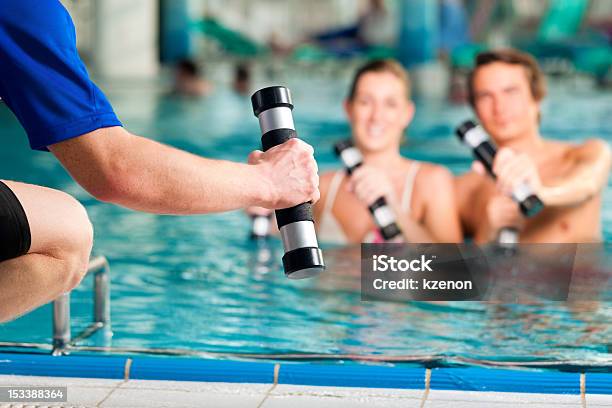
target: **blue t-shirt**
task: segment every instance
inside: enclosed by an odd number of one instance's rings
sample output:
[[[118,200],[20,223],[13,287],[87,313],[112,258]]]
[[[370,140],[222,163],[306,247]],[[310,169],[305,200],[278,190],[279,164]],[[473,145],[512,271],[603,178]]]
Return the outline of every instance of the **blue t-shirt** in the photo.
[[[90,79],[76,48],[76,33],[71,17],[58,0],[1,0],[0,7],[0,96],[16,116],[27,133],[32,149],[47,150],[47,146],[102,128],[121,125],[110,104],[102,92]]]

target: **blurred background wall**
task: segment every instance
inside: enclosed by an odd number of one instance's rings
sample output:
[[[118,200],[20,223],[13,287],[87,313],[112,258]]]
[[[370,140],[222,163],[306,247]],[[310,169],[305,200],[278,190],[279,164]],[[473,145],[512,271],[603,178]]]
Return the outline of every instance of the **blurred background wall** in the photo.
[[[259,66],[267,64],[266,72],[274,72],[296,66],[329,71],[355,66],[356,62],[379,57],[396,57],[417,77],[417,92],[441,93],[468,69],[477,53],[490,47],[513,46],[535,54],[547,72],[556,75],[577,74],[587,76],[603,86],[610,83],[612,56],[612,1],[607,0],[316,0],[133,0],[129,2],[114,0],[62,0],[75,20],[81,54],[97,76],[115,78],[144,78],[157,76],[159,70],[186,59],[213,68],[215,64],[243,62]],[[440,88],[419,89],[419,83],[444,83]]]

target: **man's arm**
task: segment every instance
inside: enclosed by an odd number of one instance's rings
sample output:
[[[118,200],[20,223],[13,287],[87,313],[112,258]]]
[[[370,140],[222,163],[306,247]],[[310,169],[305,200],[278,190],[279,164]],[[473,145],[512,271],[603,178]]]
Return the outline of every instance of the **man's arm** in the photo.
[[[497,177],[497,187],[503,193],[509,195],[522,183],[526,182],[547,206],[571,206],[580,204],[598,194],[606,184],[610,170],[611,158],[610,148],[603,140],[593,139],[568,151],[564,159],[569,161],[569,170],[555,179],[546,181],[546,185],[543,184],[534,161],[526,153],[516,153],[507,148],[500,149],[495,158],[493,170]]]
[[[542,186],[538,192],[545,205],[550,206],[569,206],[579,204],[589,199],[597,194],[606,186],[610,170],[611,160],[611,154],[609,145],[602,140],[598,139],[593,139],[586,142],[569,153],[573,161],[573,165],[569,173],[551,185]]]
[[[251,165],[219,160],[210,160],[131,134],[121,127],[101,128],[90,133],[49,146],[49,150],[54,154],[77,182],[96,198],[136,210],[164,214],[194,214],[227,211],[254,205],[271,208],[285,208],[311,200],[318,200],[318,179],[312,148],[303,142],[296,140],[291,140],[264,153],[258,152],[260,159],[256,165]]]

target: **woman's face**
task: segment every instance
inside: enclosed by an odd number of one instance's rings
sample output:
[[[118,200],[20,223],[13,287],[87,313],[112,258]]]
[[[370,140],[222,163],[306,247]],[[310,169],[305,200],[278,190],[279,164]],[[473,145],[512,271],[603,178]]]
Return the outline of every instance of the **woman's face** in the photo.
[[[345,108],[351,124],[356,145],[364,152],[378,152],[386,150],[399,149],[400,141],[404,131],[412,119],[414,112],[414,105],[407,97],[406,85],[400,79],[390,72],[369,72],[362,75],[358,81],[353,100],[345,102]]]

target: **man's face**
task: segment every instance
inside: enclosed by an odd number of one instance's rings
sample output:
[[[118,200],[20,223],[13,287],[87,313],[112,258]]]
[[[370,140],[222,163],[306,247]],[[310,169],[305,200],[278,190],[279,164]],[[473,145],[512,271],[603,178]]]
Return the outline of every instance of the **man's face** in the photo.
[[[502,144],[537,132],[538,124],[539,103],[533,97],[530,90],[526,69],[522,65],[494,62],[478,68],[473,79],[475,102],[475,110],[480,122],[497,143]]]

